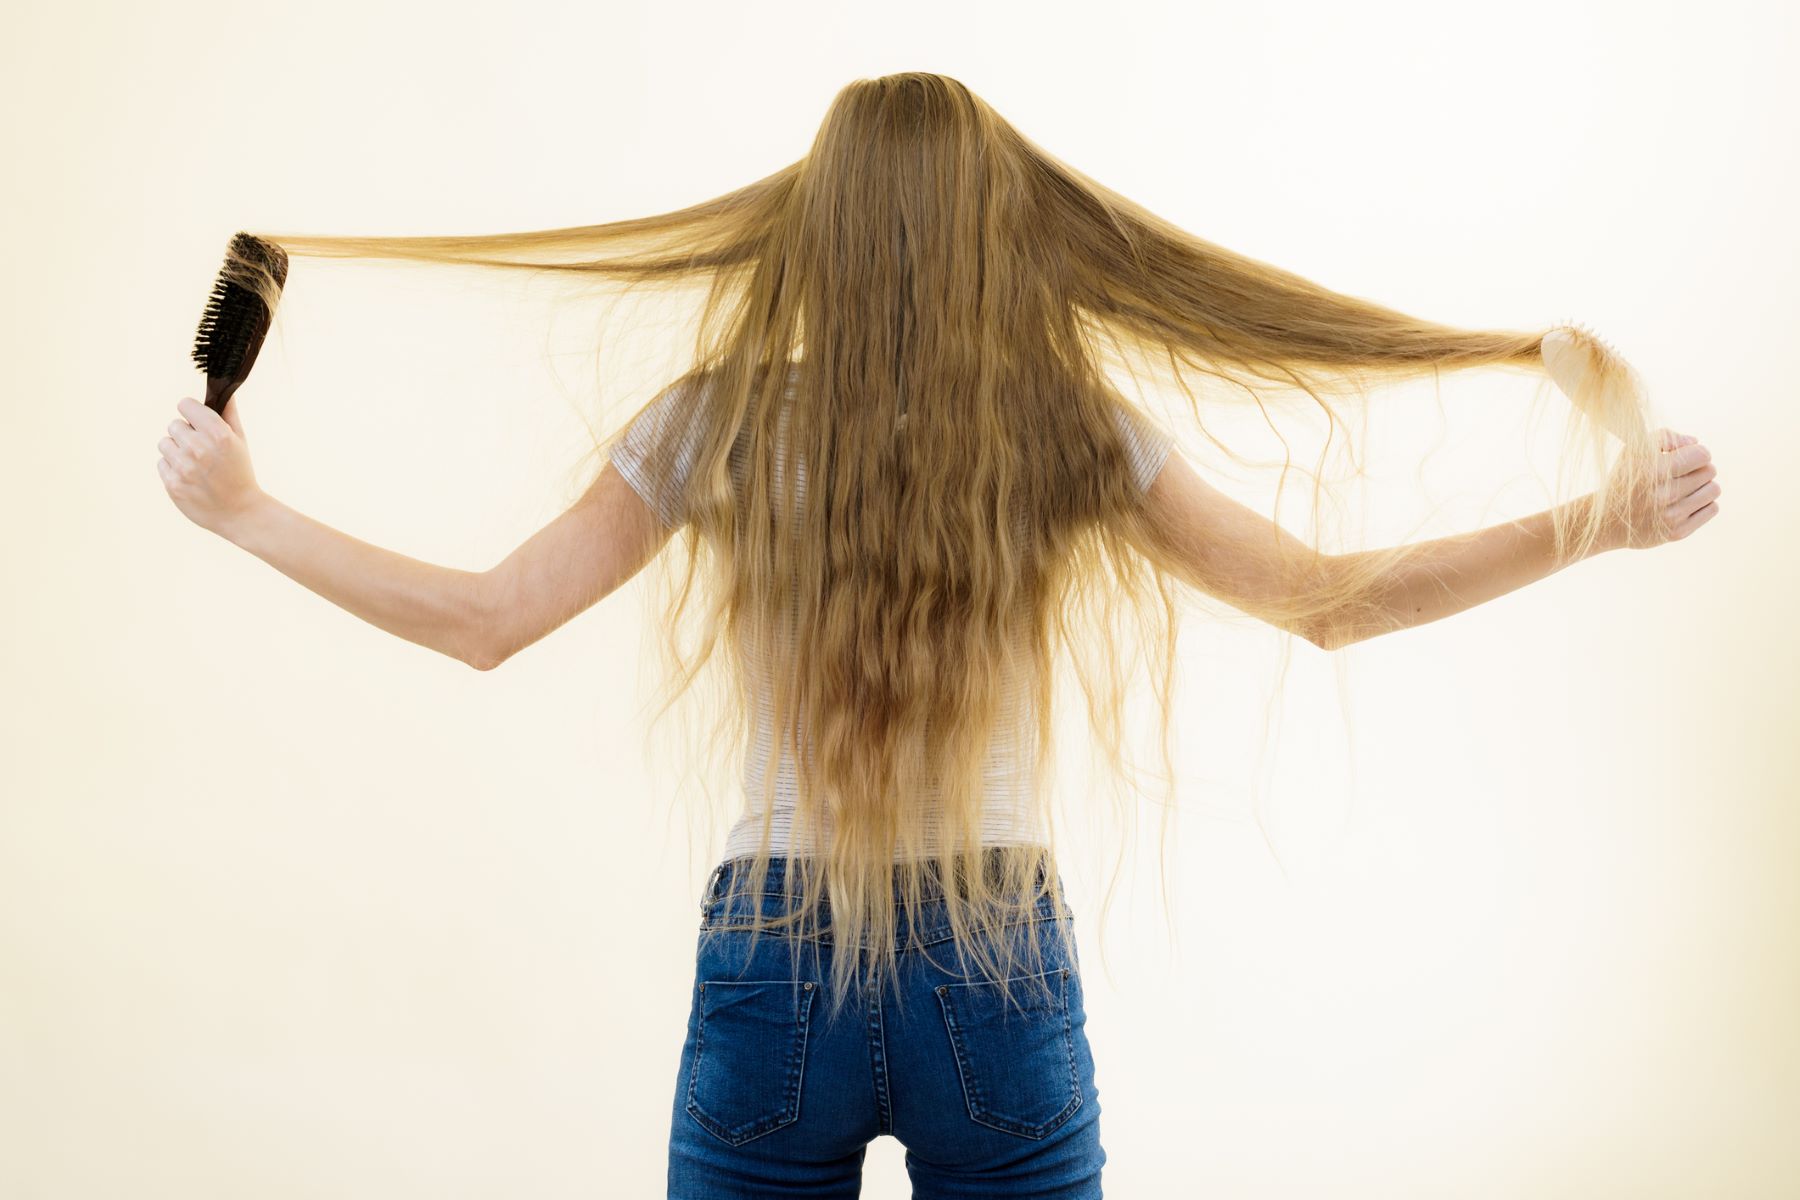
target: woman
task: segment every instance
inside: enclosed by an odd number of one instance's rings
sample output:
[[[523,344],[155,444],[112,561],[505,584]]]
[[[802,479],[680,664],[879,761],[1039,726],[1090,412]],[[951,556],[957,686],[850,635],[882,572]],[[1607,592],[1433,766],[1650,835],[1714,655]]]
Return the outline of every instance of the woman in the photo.
[[[671,633],[671,703],[724,647],[731,751],[740,754],[745,802],[703,893],[694,986],[671,1111],[670,1196],[857,1195],[866,1142],[883,1133],[903,1141],[916,1196],[1099,1196],[1103,1161],[1079,970],[1048,811],[1050,679],[1060,653],[1075,665],[1102,750],[1122,768],[1121,708],[1133,637],[1149,648],[1166,749],[1177,596],[1203,595],[1330,649],[1463,611],[1605,549],[1679,541],[1718,513],[1716,469],[1696,440],[1649,429],[1638,378],[1608,347],[1576,327],[1529,333],[1456,330],[1335,292],[1187,233],[1066,166],[1026,139],[954,79],[911,72],[850,84],[836,98],[806,158],[726,196],[665,215],[572,229],[464,238],[339,238],[258,234],[295,255],[391,257],[539,272],[669,291],[707,284],[692,367],[648,402],[607,447],[607,464],[577,503],[486,573],[445,570],[362,543],[295,512],[257,488],[237,414],[182,400],[157,467],[179,509],[365,621],[488,671],[619,588],[679,536],[681,577],[666,627],[697,611],[700,637],[685,651]],[[1368,386],[1484,366],[1552,375],[1570,400],[1569,464],[1611,461],[1597,488],[1527,518],[1433,541],[1330,555],[1208,484],[1105,367],[1173,385],[1196,422],[1207,404],[1253,404],[1283,438],[1322,413],[1328,442],[1379,415]]]

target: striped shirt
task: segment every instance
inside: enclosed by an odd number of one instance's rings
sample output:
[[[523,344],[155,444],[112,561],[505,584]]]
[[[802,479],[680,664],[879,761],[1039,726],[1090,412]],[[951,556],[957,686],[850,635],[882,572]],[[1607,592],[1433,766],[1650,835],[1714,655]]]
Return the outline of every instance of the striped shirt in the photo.
[[[1015,673],[1001,681],[1003,701],[983,765],[983,804],[979,837],[984,845],[1046,842],[1046,835],[1032,809],[1032,767],[1037,748],[1035,707],[1029,691],[1029,648],[1021,641],[1015,645]],[[658,396],[620,436],[609,460],[666,527],[684,524],[683,485],[698,455],[697,433],[677,443],[675,468],[662,488],[644,464],[673,422],[692,409],[682,404],[685,390],[677,386]],[[753,855],[761,839],[763,794],[776,743],[767,658],[746,651],[746,693],[756,698],[742,773],[745,809],[728,833],[724,858]],[[1132,408],[1114,409],[1135,483],[1146,491],[1170,455],[1173,443],[1169,435]],[[818,852],[817,843],[795,845],[793,818],[798,791],[794,755],[784,754],[774,785],[770,832],[770,856]],[[735,441],[730,458],[731,473],[741,489],[748,470],[748,428]],[[804,497],[805,467],[799,463],[795,481],[797,495]],[[777,658],[785,658],[791,643],[791,633],[779,644]],[[927,843],[937,845],[937,828],[927,822]],[[823,840],[830,837],[829,816],[824,816]],[[795,367],[789,371],[788,396],[792,395]],[[791,620],[778,627],[791,631]]]

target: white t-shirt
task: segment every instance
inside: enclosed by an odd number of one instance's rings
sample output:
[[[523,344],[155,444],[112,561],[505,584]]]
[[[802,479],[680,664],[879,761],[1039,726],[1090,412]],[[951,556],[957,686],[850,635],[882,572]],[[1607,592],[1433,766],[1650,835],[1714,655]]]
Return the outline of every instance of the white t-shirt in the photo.
[[[983,844],[1043,843],[1047,837],[1031,815],[1031,767],[1036,751],[1036,716],[1025,676],[1003,681],[1005,696],[984,764],[984,794],[981,836]],[[686,438],[678,445],[676,469],[660,489],[645,467],[646,458],[671,423],[690,411],[684,386],[668,389],[647,407],[619,438],[609,460],[666,526],[678,526],[686,520],[681,504],[683,486],[698,454],[694,439]],[[724,859],[753,855],[760,837],[763,793],[775,743],[772,703],[762,662],[753,658],[746,666],[748,693],[757,697],[742,774],[746,808],[729,832]],[[1115,408],[1134,480],[1146,491],[1170,455],[1174,441],[1135,409]],[[770,854],[778,859],[794,840],[792,823],[798,791],[794,755],[785,754],[773,788]],[[731,472],[741,487],[748,470],[748,430],[736,440],[731,456]],[[797,470],[796,493],[804,497],[804,463]],[[1015,662],[1026,663],[1028,650],[1021,646]],[[816,842],[795,852],[816,852]],[[790,370],[789,395],[795,374]],[[829,818],[823,836],[829,837]]]

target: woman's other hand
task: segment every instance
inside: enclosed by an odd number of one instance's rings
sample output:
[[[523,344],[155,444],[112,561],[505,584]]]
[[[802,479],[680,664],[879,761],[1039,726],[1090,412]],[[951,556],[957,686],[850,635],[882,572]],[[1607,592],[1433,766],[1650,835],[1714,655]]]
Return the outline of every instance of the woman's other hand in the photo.
[[[1710,451],[1692,435],[1679,435],[1668,429],[1657,430],[1660,444],[1653,469],[1642,475],[1643,482],[1630,499],[1627,512],[1620,515],[1615,526],[1615,541],[1618,546],[1643,549],[1682,539],[1712,519],[1719,511],[1717,500],[1721,490]]]
[[[199,526],[223,536],[231,523],[246,514],[264,496],[257,483],[233,396],[227,400],[222,416],[195,399],[184,397],[177,402],[178,416],[168,425],[168,435],[157,443],[161,455],[156,466],[171,499],[182,513]]]

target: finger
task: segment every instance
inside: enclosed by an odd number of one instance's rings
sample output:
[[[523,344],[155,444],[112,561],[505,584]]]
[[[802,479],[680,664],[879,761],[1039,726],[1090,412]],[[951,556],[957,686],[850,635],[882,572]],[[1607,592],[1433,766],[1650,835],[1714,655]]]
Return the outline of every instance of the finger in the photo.
[[[1701,486],[1713,480],[1718,474],[1716,464],[1708,462],[1671,480],[1671,499],[1690,494]]]
[[[1666,512],[1672,524],[1685,520],[1722,493],[1720,484],[1715,480],[1703,485],[1669,505]]]
[[[195,447],[194,439],[198,436],[197,431],[182,417],[177,416],[167,427],[167,432],[170,438],[179,445],[191,450]]]
[[[1660,482],[1658,495],[1664,503],[1674,503],[1692,494],[1703,486],[1713,481],[1717,475],[1717,466],[1711,463],[1704,463],[1692,470],[1677,476],[1672,476]]]
[[[239,398],[239,394],[234,392],[226,401],[222,410],[224,418],[233,430],[243,436],[243,425],[242,421],[243,403]]]
[[[1673,477],[1682,475],[1712,461],[1711,451],[1698,441],[1678,447],[1668,457],[1669,472]]]
[[[173,466],[181,470],[185,470],[192,465],[192,457],[185,448],[176,443],[173,438],[166,437],[158,441],[157,445],[165,460],[169,461]]]
[[[177,404],[178,409],[194,428],[218,435],[226,433],[229,429],[227,422],[216,412],[206,405],[189,397],[182,397]]]
[[[1697,510],[1673,530],[1670,540],[1678,540],[1687,536],[1693,531],[1718,515],[1719,505],[1714,501]]]

